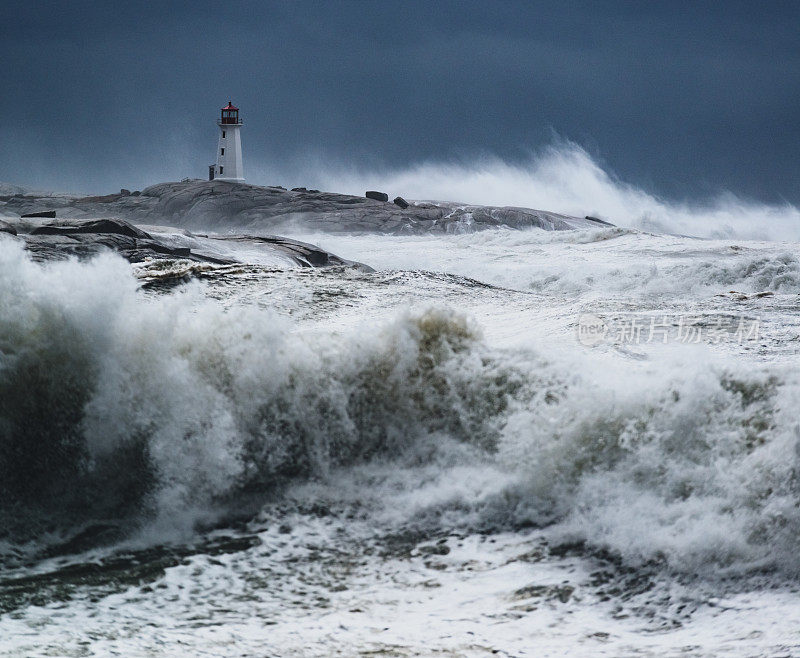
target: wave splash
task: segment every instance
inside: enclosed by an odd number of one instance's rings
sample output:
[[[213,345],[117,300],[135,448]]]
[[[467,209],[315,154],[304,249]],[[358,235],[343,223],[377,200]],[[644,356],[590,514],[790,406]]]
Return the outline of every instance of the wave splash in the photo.
[[[226,313],[220,305],[205,299],[200,286],[189,286],[174,294],[149,299],[140,293],[126,263],[108,255],[87,263],[67,262],[41,267],[30,262],[19,248],[5,244],[0,251],[0,304],[6,311],[0,318],[0,468],[3,525],[12,536],[34,536],[50,527],[106,518],[162,517],[188,524],[241,490],[269,490],[288,477],[324,477],[330,467],[401,452],[420,435],[440,431],[474,441],[488,441],[506,394],[493,380],[493,369],[469,348],[478,335],[464,317],[434,310],[419,316],[403,316],[388,328],[343,339],[322,335],[299,338],[274,314],[249,308]]]
[[[509,496],[517,502],[502,507],[512,510],[516,521],[528,519],[537,524],[555,523],[554,533],[563,539],[608,549],[634,563],[662,562],[679,571],[702,573],[709,571],[737,573],[751,569],[774,568],[796,573],[800,566],[794,548],[800,525],[800,482],[797,477],[800,432],[792,411],[799,391],[796,380],[774,372],[755,372],[688,362],[657,371],[617,372],[610,368],[592,383],[581,377],[549,406],[522,409],[509,418],[501,445],[501,460],[516,467],[521,476]]]
[[[299,334],[274,314],[256,309],[223,309],[194,284],[159,298],[142,294],[126,263],[109,255],[84,263],[33,264],[15,245],[0,243],[0,511],[5,541],[43,541],[87,523],[109,520],[130,524],[158,523],[187,528],[254,495],[279,495],[290,483],[314,480],[335,486],[357,465],[387,463],[405,469],[401,480],[362,483],[387,496],[387,507],[449,478],[463,478],[435,503],[417,495],[409,515],[428,505],[431,518],[508,527],[530,524],[549,527],[554,535],[612,550],[632,562],[660,561],[675,570],[740,573],[758,568],[800,573],[795,545],[800,528],[800,430],[794,414],[800,393],[796,375],[775,366],[745,369],[734,363],[706,363],[701,359],[633,365],[582,356],[580,363],[518,351],[491,350],[468,319],[446,308],[402,314],[391,324],[343,336],[323,331]],[[452,443],[467,447],[454,458]]]
[[[621,180],[605,169],[575,142],[560,140],[536,154],[525,164],[511,164],[493,155],[457,162],[425,162],[403,169],[360,172],[329,164],[320,170],[325,173],[309,173],[323,189],[335,189],[358,195],[371,188],[401,191],[406,198],[461,201],[465,203],[536,208],[582,217],[586,215],[601,217],[617,225],[659,233],[682,234],[708,238],[800,241],[800,209],[790,204],[767,204],[741,198],[731,192],[721,193],[704,201],[669,201]]]
[[[536,292],[576,295],[591,293],[606,298],[612,293],[642,298],[653,297],[686,297],[730,292],[731,288],[754,293],[765,291],[787,294],[800,293],[800,260],[790,252],[767,254],[710,254],[697,258],[692,262],[652,263],[641,257],[621,268],[617,263],[611,262],[588,273],[564,263],[549,263],[545,266],[532,265],[524,272],[530,289]]]

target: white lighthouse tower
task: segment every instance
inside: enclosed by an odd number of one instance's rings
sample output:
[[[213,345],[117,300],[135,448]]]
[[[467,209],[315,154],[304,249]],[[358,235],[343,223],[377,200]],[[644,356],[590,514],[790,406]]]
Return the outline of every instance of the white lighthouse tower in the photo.
[[[242,123],[239,117],[239,109],[229,101],[228,105],[222,108],[220,118],[217,122],[219,129],[219,136],[216,160],[216,164],[209,167],[209,180],[215,179],[236,182],[244,182],[240,130]]]

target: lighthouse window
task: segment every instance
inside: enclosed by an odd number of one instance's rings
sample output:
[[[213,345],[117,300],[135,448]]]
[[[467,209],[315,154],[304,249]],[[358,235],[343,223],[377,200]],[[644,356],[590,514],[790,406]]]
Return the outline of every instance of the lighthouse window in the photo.
[[[223,172],[223,166],[220,166],[219,169],[219,173],[222,174]]]
[[[226,131],[223,130],[222,133],[222,138],[224,139],[226,136]]]
[[[221,148],[221,155],[224,155],[225,149],[223,148]]]

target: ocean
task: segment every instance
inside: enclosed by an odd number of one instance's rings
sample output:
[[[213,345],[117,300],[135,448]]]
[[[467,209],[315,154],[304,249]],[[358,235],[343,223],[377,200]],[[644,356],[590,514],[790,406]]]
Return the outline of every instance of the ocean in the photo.
[[[800,249],[797,242],[737,238],[736,234],[694,238],[641,227],[555,231],[506,229],[438,236],[355,236],[300,233],[290,236],[375,268],[284,268],[242,251],[242,265],[131,264],[109,253],[86,261],[35,263],[14,241],[0,238],[0,656],[800,656],[800,451],[798,342],[800,337]]]

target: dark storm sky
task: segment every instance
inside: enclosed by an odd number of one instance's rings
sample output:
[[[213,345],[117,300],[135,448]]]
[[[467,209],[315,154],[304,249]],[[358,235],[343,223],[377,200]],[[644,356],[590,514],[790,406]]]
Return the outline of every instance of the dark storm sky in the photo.
[[[245,164],[249,182],[303,184],[303,180],[258,180],[285,168],[300,171],[305,157],[357,167],[402,167],[426,160],[462,160],[488,153],[517,164],[557,137],[579,143],[619,178],[674,199],[703,198],[725,190],[764,201],[800,200],[800,2],[497,2],[240,2],[84,3],[4,2],[0,13],[0,114],[2,121],[0,176],[1,181],[77,191],[108,191],[190,176],[204,177],[215,152],[218,109],[230,98],[242,109]]]

